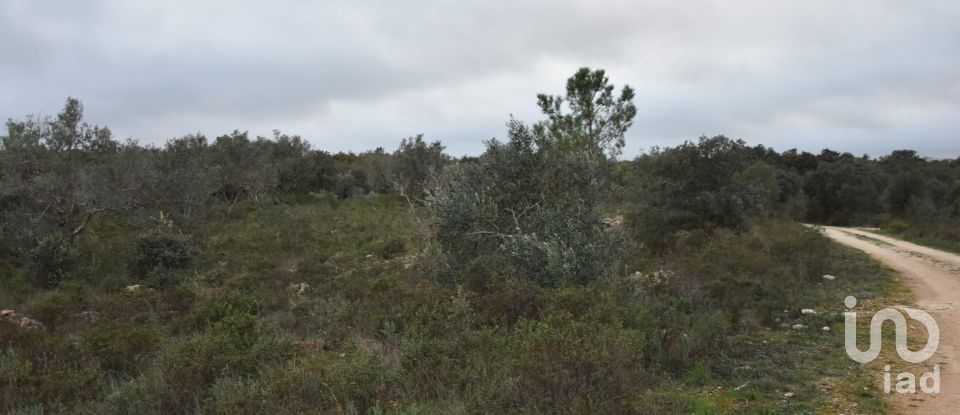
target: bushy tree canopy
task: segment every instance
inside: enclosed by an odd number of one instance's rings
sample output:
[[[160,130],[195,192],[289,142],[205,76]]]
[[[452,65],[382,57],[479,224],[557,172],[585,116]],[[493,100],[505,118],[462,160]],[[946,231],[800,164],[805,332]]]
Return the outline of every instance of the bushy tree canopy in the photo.
[[[122,143],[113,140],[109,128],[87,124],[83,118],[83,106],[78,100],[68,97],[62,111],[54,117],[28,117],[24,120],[8,120],[6,134],[0,137],[0,261],[10,257],[20,262],[47,257],[49,252],[69,252],[69,246],[95,216],[104,215],[143,224],[162,211],[183,227],[199,226],[222,207],[229,213],[233,206],[249,201],[259,205],[272,202],[282,195],[318,195],[331,191],[344,198],[373,191],[391,192],[387,177],[392,174],[399,181],[419,186],[448,160],[439,141],[427,145],[420,136],[403,141],[395,156],[382,151],[361,154],[340,153],[335,156],[312,148],[308,142],[297,136],[274,131],[272,136],[251,138],[247,132],[238,130],[220,136],[211,142],[201,133],[170,139],[161,147],[143,146],[132,140]]]
[[[810,200],[807,217],[819,223],[852,224],[865,219],[869,216],[880,211],[880,190],[882,186],[881,178],[868,162],[853,159],[846,159],[833,162],[821,162],[816,169],[807,175],[804,190]]]
[[[510,121],[507,142],[489,141],[485,153],[474,163],[461,163],[448,168],[427,198],[427,205],[437,220],[437,239],[454,265],[462,266],[475,259],[486,259],[510,266],[521,276],[546,286],[555,286],[571,283],[583,283],[603,275],[614,259],[612,238],[605,233],[595,210],[600,194],[600,171],[598,163],[584,152],[563,151],[554,141],[537,140],[529,128],[517,121]]]
[[[417,196],[421,195],[428,181],[440,172],[444,165],[448,163],[450,159],[444,152],[444,147],[438,140],[428,144],[423,138],[423,133],[412,137],[402,139],[398,148],[393,154],[391,169],[391,177],[395,185]]]
[[[686,142],[678,147],[661,150],[656,149],[634,161],[633,188],[636,200],[640,206],[633,214],[638,231],[645,240],[657,239],[676,230],[703,229],[709,231],[720,227],[745,230],[750,217],[761,212],[767,204],[779,197],[779,184],[774,173],[769,167],[757,162],[753,152],[741,141],[719,136],[708,138],[704,136],[697,142]]]

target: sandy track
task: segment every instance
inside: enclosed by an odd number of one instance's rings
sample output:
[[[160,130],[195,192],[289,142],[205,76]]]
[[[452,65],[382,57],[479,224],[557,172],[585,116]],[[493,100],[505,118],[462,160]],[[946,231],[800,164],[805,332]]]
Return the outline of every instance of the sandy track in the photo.
[[[941,338],[937,353],[923,365],[930,366],[938,363],[941,368],[941,392],[937,394],[919,394],[914,397],[898,396],[894,401],[899,413],[922,414],[960,414],[960,255],[942,251],[858,229],[833,227],[823,227],[824,233],[835,241],[863,251],[901,275],[906,285],[912,290],[917,306],[925,310],[933,316],[939,326]],[[872,238],[867,241],[861,237]]]

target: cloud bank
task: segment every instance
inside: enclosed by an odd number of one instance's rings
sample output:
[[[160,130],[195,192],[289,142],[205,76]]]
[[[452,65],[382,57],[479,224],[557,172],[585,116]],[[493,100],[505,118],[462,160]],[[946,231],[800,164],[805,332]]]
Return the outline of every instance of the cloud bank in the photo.
[[[68,94],[84,101],[89,121],[110,126],[117,135],[151,143],[198,131],[214,136],[237,129],[266,136],[273,128],[304,136],[316,147],[332,151],[395,148],[400,138],[422,132],[445,143],[453,154],[482,152],[482,140],[503,135],[509,115],[531,122],[539,120],[535,94],[562,92],[565,79],[581,66],[604,67],[615,84],[637,88],[638,115],[627,139],[626,158],[653,146],[673,145],[703,135],[723,134],[783,150],[794,147],[811,151],[826,147],[858,154],[880,155],[898,148],[914,148],[931,157],[958,157],[960,148],[960,3],[952,0],[907,2],[875,0],[784,2],[756,1],[508,1],[320,2],[302,0],[260,1],[96,1],[6,0],[0,6],[0,118],[56,113]]]

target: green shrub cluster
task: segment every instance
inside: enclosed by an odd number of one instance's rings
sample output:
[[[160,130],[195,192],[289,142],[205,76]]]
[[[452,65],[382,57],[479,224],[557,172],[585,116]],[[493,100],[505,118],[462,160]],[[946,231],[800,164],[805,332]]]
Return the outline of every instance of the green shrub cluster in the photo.
[[[45,235],[31,251],[28,257],[24,271],[34,284],[41,288],[54,288],[64,279],[71,268],[72,260],[70,253],[70,241],[61,235],[56,233]]]
[[[160,284],[164,284],[175,278],[175,273],[189,265],[197,255],[197,251],[188,237],[182,234],[167,232],[159,232],[155,231],[138,236],[132,242],[130,258],[131,270],[141,277],[151,279]]]
[[[476,162],[458,164],[448,168],[427,198],[427,207],[436,220],[436,238],[457,274],[470,262],[477,259],[486,259],[511,268],[519,275],[541,285],[554,287],[569,284],[583,284],[607,274],[615,263],[618,244],[612,234],[605,232],[596,210],[601,192],[603,175],[599,164],[586,153],[564,151],[551,141],[534,135],[526,126],[516,120],[509,124],[509,140],[504,143],[490,140],[486,151]]]
[[[96,287],[84,295],[67,287],[31,296],[22,311],[51,322],[49,331],[23,331],[11,325],[0,325],[2,410],[41,408],[47,412],[146,413],[194,412],[211,413],[415,413],[598,412],[633,413],[684,412],[716,405],[696,391],[751,382],[752,399],[739,408],[778,408],[784,385],[799,385],[818,375],[782,369],[810,365],[806,356],[824,357],[820,346],[780,339],[781,324],[800,322],[799,308],[841,307],[843,293],[875,291],[884,274],[861,263],[847,265],[848,254],[836,251],[817,233],[780,219],[757,221],[747,233],[719,230],[711,236],[690,234],[682,245],[654,254],[637,245],[624,255],[623,266],[638,272],[552,288],[517,272],[518,268],[495,258],[479,257],[465,264],[457,284],[440,283],[432,273],[429,254],[411,262],[410,256],[369,255],[371,248],[404,234],[405,200],[355,199],[341,202],[269,207],[225,219],[206,229],[205,253],[193,260],[196,274],[177,283],[131,293],[118,286]],[[827,271],[844,276],[835,288],[819,284],[818,275]],[[91,323],[78,316],[84,310],[98,310],[99,320]],[[299,294],[289,283],[308,283],[311,288]],[[816,342],[834,338],[830,334],[806,335]],[[826,315],[815,324],[834,324]]]

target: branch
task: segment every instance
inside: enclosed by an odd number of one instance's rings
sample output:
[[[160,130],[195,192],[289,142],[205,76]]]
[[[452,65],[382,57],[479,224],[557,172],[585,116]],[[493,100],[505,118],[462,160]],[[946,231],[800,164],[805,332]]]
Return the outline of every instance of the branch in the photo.
[[[85,229],[89,222],[92,217],[103,210],[102,208],[98,208],[91,211],[87,212],[84,218],[79,226],[73,230],[70,236],[70,240],[71,242]]]

